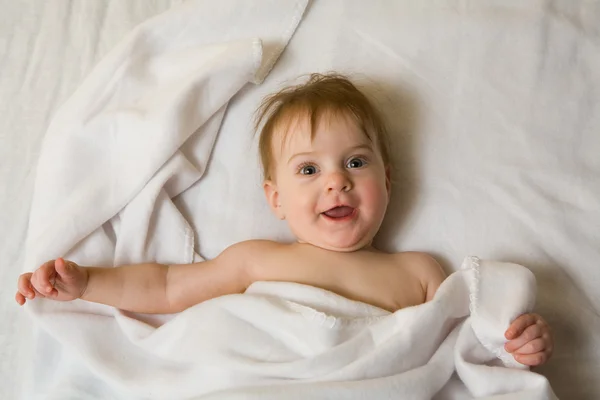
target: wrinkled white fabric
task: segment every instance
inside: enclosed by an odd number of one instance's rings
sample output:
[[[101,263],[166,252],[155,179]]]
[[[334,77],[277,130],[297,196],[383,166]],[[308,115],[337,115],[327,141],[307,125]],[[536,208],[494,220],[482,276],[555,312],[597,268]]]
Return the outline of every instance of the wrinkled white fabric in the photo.
[[[198,180],[204,172],[229,100],[249,82],[260,83],[285,47],[303,14],[306,0],[293,1],[229,2],[217,8],[202,1],[189,1],[141,24],[98,64],[78,89],[56,114],[45,137],[40,156],[31,211],[25,262],[26,266],[36,265],[63,254],[83,265],[117,265],[150,261],[180,264],[201,260],[194,250],[194,233],[171,200]],[[26,308],[52,339],[41,334],[33,343],[34,348],[51,354],[38,364],[29,388],[34,394],[63,399],[79,397],[75,390],[87,381],[84,391],[92,393],[113,390],[125,397],[147,394],[150,387],[154,398],[184,397],[191,389],[183,384],[178,395],[164,375],[169,369],[159,362],[156,366],[148,362],[148,354],[130,343],[131,338],[152,334],[154,329],[107,306],[82,302],[62,303],[41,300],[27,303]],[[193,136],[193,157],[186,156],[181,147]],[[82,379],[81,363],[90,370],[87,379]],[[177,376],[178,366],[170,371]]]

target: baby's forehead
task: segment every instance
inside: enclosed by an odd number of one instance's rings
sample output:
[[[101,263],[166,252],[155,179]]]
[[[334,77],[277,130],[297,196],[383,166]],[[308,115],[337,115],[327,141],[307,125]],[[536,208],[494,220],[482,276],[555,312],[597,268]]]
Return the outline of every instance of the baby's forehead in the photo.
[[[273,152],[276,157],[299,151],[307,151],[314,146],[315,141],[321,142],[325,139],[329,139],[333,141],[339,141],[339,146],[361,144],[370,146],[371,142],[368,136],[353,116],[346,112],[340,111],[330,111],[312,115],[301,113],[293,114],[281,119],[274,125],[272,140]]]

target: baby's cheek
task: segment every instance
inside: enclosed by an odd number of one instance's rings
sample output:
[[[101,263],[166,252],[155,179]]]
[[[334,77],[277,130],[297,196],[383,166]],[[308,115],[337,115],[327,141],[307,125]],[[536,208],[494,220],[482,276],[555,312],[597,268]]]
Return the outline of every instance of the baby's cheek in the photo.
[[[368,204],[374,208],[383,209],[384,212],[387,204],[387,192],[385,187],[385,183],[381,183],[374,180],[369,181],[365,182],[364,189],[362,196],[364,202]]]
[[[314,201],[311,200],[310,196],[298,190],[293,191],[288,191],[286,198],[286,213],[288,222],[294,230],[303,230],[308,221],[310,221],[314,213]]]

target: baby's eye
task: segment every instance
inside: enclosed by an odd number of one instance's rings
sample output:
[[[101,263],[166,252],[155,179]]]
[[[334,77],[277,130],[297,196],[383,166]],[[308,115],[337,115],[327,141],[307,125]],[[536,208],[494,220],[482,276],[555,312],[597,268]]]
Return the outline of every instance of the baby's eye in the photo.
[[[301,175],[312,175],[316,173],[317,173],[317,168],[313,165],[304,165],[306,166],[302,166],[299,171]]]
[[[347,165],[345,166],[348,168],[359,168],[363,167],[366,163],[364,159],[358,158],[355,157],[348,161]]]

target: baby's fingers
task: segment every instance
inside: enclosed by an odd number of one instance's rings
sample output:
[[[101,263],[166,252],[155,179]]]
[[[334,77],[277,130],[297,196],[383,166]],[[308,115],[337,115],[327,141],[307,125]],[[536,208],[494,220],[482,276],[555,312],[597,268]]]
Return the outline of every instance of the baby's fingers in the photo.
[[[77,269],[77,265],[72,262],[62,259],[64,258],[59,258],[55,260],[55,269],[58,275],[63,278],[70,278],[76,275]]]
[[[22,305],[25,301],[25,298],[33,299],[35,296],[35,292],[31,284],[31,278],[33,274],[31,273],[26,273],[21,275],[18,279],[18,283],[17,284],[18,288],[18,292],[16,298],[17,302]],[[18,300],[22,298],[22,302]]]
[[[535,314],[523,314],[514,320],[509,327],[505,333],[506,339],[510,340],[516,338],[522,334],[527,327],[536,323],[537,317]]]
[[[52,260],[45,263],[36,270],[33,277],[32,282],[35,288],[41,293],[46,295],[50,295],[53,291],[53,286],[56,273],[55,266],[55,260]]]
[[[27,299],[31,300],[37,297],[46,297],[38,292],[33,285],[31,281],[33,273],[25,273],[20,276],[18,280],[18,290],[15,296],[15,299],[19,305],[23,305]]]
[[[548,352],[540,352],[533,354],[515,354],[514,357],[516,361],[522,364],[533,367],[538,366],[544,364],[548,360],[549,356]]]
[[[527,327],[520,336],[515,339],[510,341],[505,344],[505,350],[510,353],[512,353],[524,346],[527,343],[533,340],[542,336],[542,330],[540,324],[534,324]]]
[[[515,351],[515,355],[518,354],[524,355],[529,354],[533,354],[541,352],[547,349],[546,342],[545,338],[541,337],[533,340],[527,343]]]
[[[15,299],[20,306],[24,305],[27,299],[31,300],[35,298],[43,298],[47,296],[45,296],[33,289],[32,293],[34,294],[32,295],[25,295],[18,291],[15,296]]]
[[[17,292],[15,296],[15,299],[18,304],[22,306],[23,305],[25,304],[26,300],[25,296],[24,296],[19,292]]]

